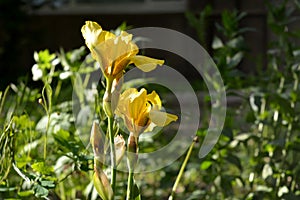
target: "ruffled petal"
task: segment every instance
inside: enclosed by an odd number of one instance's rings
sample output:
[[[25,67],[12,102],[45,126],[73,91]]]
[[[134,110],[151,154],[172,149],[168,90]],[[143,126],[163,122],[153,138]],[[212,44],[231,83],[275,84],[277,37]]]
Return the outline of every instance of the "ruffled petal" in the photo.
[[[160,98],[158,94],[154,91],[152,91],[152,93],[147,95],[147,102],[148,100],[151,104],[152,106],[152,109],[159,110],[161,109],[162,103]]]
[[[157,65],[163,65],[164,61],[165,60],[161,60],[152,58],[145,56],[137,55],[130,58],[131,62],[135,64],[134,65],[140,69],[145,72],[147,72],[151,71],[155,69]]]
[[[81,28],[81,31],[84,38],[87,46],[91,49],[97,44],[97,40],[100,35],[102,31],[102,29],[100,25],[98,23],[90,21],[86,21],[85,25]]]

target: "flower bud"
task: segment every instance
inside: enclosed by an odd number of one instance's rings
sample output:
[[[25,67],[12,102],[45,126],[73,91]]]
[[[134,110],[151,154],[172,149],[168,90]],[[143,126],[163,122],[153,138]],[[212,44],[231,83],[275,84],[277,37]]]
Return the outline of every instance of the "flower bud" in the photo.
[[[96,189],[98,193],[103,200],[111,200],[113,197],[113,191],[110,184],[108,179],[106,175],[100,167],[95,165],[94,168],[94,172],[95,172],[93,176],[93,180],[94,186]]]
[[[125,142],[124,138],[120,135],[118,135],[114,138],[114,142],[116,153],[116,163],[117,167],[118,165],[121,161],[124,155],[126,149]]]
[[[103,107],[105,114],[109,117],[113,117],[112,105],[110,104],[112,104],[111,101],[111,93],[107,91],[106,91],[103,98]]]
[[[90,142],[92,146],[94,154],[94,158],[101,162],[102,163],[104,163],[105,159],[104,149],[105,141],[105,137],[104,133],[100,131],[100,128],[98,124],[94,120],[91,131]]]

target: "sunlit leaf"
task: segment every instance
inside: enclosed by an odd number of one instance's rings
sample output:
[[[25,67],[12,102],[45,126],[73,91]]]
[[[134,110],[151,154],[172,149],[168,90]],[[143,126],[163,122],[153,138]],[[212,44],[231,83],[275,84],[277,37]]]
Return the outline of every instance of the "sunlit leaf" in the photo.
[[[214,37],[212,45],[212,48],[215,49],[222,48],[223,47],[223,43],[219,37]]]
[[[41,186],[49,188],[54,188],[55,186],[55,185],[54,181],[43,180],[42,182],[41,180]]]
[[[31,166],[33,170],[42,174],[49,174],[53,172],[54,170],[53,171],[53,166],[44,165],[46,164],[43,162],[35,162],[35,163],[31,165]]]
[[[262,171],[262,178],[265,179],[270,176],[273,175],[273,171],[270,165],[269,164],[265,164]]]
[[[25,191],[20,191],[18,192],[18,196],[22,197],[26,197],[30,196],[34,194],[34,190],[27,190]]]
[[[212,162],[210,161],[205,161],[203,162],[202,162],[200,166],[201,170],[205,170],[209,168],[212,164]]]

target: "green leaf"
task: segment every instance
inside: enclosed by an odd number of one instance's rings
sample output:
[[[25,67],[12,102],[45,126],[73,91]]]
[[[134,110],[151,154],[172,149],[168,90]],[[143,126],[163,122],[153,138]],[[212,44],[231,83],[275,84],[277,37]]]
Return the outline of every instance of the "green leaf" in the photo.
[[[218,49],[223,47],[224,45],[220,38],[218,37],[214,37],[212,44],[212,48],[214,49]]]
[[[63,145],[68,145],[68,141],[70,141],[70,134],[69,132],[62,129],[61,129],[55,134],[52,135],[55,137],[56,141],[57,140]]]
[[[234,38],[227,42],[227,45],[230,47],[235,49],[242,48],[244,44],[244,40],[243,37],[239,36],[239,37]]]
[[[200,166],[201,170],[205,170],[209,168],[212,164],[212,162],[210,161],[205,161],[203,162],[202,162]]]
[[[141,200],[141,198],[140,191],[136,183],[134,183],[133,191],[133,195],[132,196],[134,200]]]
[[[37,162],[31,165],[31,166],[33,170],[42,174],[49,174],[53,172],[54,171],[53,166],[46,166],[44,162]]]
[[[243,133],[238,135],[235,137],[236,138],[234,139],[242,142],[247,140],[253,135],[250,133]]]
[[[79,141],[75,140],[76,139],[72,136],[71,136],[69,132],[62,129],[60,129],[54,134],[53,135],[53,136],[55,140],[59,145],[59,149],[66,153],[71,152],[76,155],[80,153],[80,150],[84,149],[84,148],[83,144]]]
[[[235,179],[235,177],[234,176],[226,175],[222,175],[221,178],[220,186],[222,187],[225,194],[229,196],[231,196],[233,193],[233,182]]]
[[[44,187],[50,188],[54,188],[55,186],[54,181],[44,180],[42,182],[41,180],[41,185]]]
[[[242,171],[243,169],[243,167],[242,167],[240,159],[236,156],[232,154],[228,154],[226,158],[226,160],[233,164],[237,167],[238,167],[238,169]]]
[[[289,190],[287,186],[283,186],[279,188],[277,195],[279,197],[281,197],[285,194],[289,193]]]
[[[35,188],[35,196],[38,197],[47,197],[49,193],[49,191],[44,187],[40,185],[35,185],[34,190]]]
[[[80,74],[77,73],[75,74],[76,78],[74,84],[74,88],[75,94],[76,94],[78,98],[80,103],[82,104],[84,101],[84,91],[83,82],[81,77]]]
[[[30,196],[34,194],[34,190],[27,190],[25,191],[20,191],[18,192],[18,196],[22,197],[26,197]]]
[[[34,124],[34,121],[31,121],[28,115],[20,115],[22,116],[17,117],[19,116],[14,116],[14,119],[13,117],[15,124],[17,124],[18,125],[20,129],[29,129],[33,128]]]
[[[232,57],[230,58],[229,56],[227,59],[228,67],[232,68],[237,66],[241,61],[244,56],[243,52],[239,52],[237,53]]]
[[[270,165],[269,164],[265,164],[262,171],[262,177],[263,179],[267,179],[269,176],[273,175],[273,171]]]
[[[18,189],[17,187],[0,187],[0,192],[3,192],[14,191]]]
[[[16,156],[15,159],[16,163],[18,168],[22,168],[22,167],[26,166],[27,163],[30,163],[31,159],[32,161],[31,157],[30,157],[25,154],[24,154],[20,157]]]
[[[265,186],[266,185],[257,185],[256,191],[265,192],[270,192],[274,189],[273,188]]]

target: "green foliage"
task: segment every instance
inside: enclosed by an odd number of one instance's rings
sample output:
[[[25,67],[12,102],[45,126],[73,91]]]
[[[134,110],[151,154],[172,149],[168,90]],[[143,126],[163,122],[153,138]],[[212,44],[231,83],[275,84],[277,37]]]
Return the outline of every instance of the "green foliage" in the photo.
[[[47,50],[33,53],[36,63],[33,67],[33,74],[40,70],[42,71],[38,79],[44,83],[44,87],[39,90],[28,88],[23,82],[18,85],[11,85],[3,92],[1,92],[0,106],[1,122],[1,132],[0,145],[1,149],[0,184],[0,198],[20,198],[24,199],[43,198],[47,199],[54,198],[58,195],[63,199],[88,198],[91,191],[84,193],[91,181],[92,162],[93,158],[86,149],[78,135],[75,134],[75,127],[74,118],[72,114],[72,89],[70,83],[76,80],[78,72],[82,75],[97,69],[94,64],[87,59],[86,63],[81,61],[85,55],[83,47],[66,53],[61,49],[61,53],[51,53]],[[88,85],[80,85],[82,89],[81,93],[86,90]],[[83,70],[79,71],[80,65],[85,65]],[[69,72],[68,76],[64,75],[65,72]],[[87,82],[89,77],[85,77]]]
[[[237,88],[242,86],[242,80],[246,77],[238,68],[239,65],[244,57],[247,50],[245,40],[242,34],[247,31],[252,30],[249,28],[239,28],[239,24],[242,19],[246,16],[246,13],[239,13],[236,11],[232,12],[224,11],[221,16],[222,21],[222,25],[216,23],[216,26],[218,33],[221,33],[220,36],[214,36],[212,44],[212,48],[214,51],[214,59],[222,75],[224,82],[228,87],[233,88],[233,87]]]
[[[190,12],[187,12],[186,15],[185,15],[190,25],[191,26],[196,30],[197,34],[199,40],[201,45],[202,45],[206,48],[208,47],[207,40],[206,30],[208,25],[207,18],[211,15],[212,11],[212,9],[210,6],[206,6],[203,11],[199,13],[199,17],[194,14]]]
[[[190,25],[196,30],[200,44],[209,51],[212,49],[213,58],[217,65],[222,76],[224,82],[228,87],[233,88],[240,88],[244,85],[243,81],[245,78],[245,74],[238,68],[248,50],[246,44],[246,42],[243,36],[244,32],[252,31],[254,30],[248,27],[244,28],[240,28],[240,23],[243,18],[247,16],[245,12],[231,11],[224,10],[221,14],[221,24],[215,22],[215,28],[217,33],[212,39],[212,44],[209,44],[210,37],[208,39],[207,32],[208,26],[212,20],[210,19],[212,15],[212,8],[208,5],[198,14],[196,14],[189,12],[186,13],[186,17]]]
[[[300,20],[293,15],[299,7],[291,6],[286,0],[279,4],[268,4],[268,26],[272,31],[274,39],[270,43],[268,52],[268,66],[263,70],[257,69],[258,76],[254,77],[249,75],[245,77],[242,73],[236,73],[235,69],[244,57],[245,41],[241,33],[250,29],[239,28],[239,21],[246,15],[225,11],[222,15],[222,24],[216,26],[226,40],[216,36],[211,44],[214,51],[214,59],[221,72],[226,85],[230,89],[238,89],[237,95],[240,99],[240,106],[228,107],[225,127],[218,143],[210,154],[202,160],[198,166],[199,171],[194,171],[197,161],[191,158],[190,167],[186,172],[186,177],[184,188],[185,192],[179,198],[188,198],[188,194],[192,194],[188,199],[300,199],[299,170],[299,164],[300,150],[295,146],[299,144],[299,89],[299,56],[296,41],[299,41],[299,30],[291,29],[290,24]],[[199,131],[198,135],[204,137],[206,131]],[[193,176],[200,177],[198,181],[193,183]],[[245,78],[245,82],[240,79]]]

